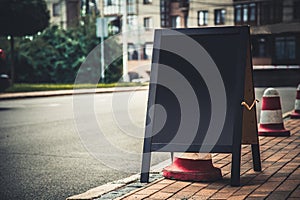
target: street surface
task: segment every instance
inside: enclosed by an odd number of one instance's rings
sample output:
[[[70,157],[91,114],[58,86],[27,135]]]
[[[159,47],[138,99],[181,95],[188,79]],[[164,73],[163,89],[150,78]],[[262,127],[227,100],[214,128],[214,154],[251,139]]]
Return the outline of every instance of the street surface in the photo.
[[[133,93],[127,92],[108,94],[98,94],[94,96],[90,95],[77,95],[77,97],[65,96],[0,101],[0,199],[64,199],[69,196],[83,192],[89,189],[111,181],[120,179],[139,172],[141,164],[141,154],[143,142],[142,138],[144,134],[144,123],[148,90]],[[296,93],[296,88],[278,88],[281,96],[283,112],[293,110]],[[160,153],[152,156],[154,165],[168,158],[170,154]],[[264,88],[256,88],[256,97],[260,101]],[[97,135],[98,131],[102,133]]]

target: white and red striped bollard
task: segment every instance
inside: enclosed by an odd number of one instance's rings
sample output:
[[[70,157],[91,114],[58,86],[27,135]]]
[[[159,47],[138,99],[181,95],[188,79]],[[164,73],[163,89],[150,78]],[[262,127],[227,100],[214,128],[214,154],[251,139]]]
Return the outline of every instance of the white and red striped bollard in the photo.
[[[290,117],[293,119],[300,119],[300,83],[297,88],[297,92],[296,97],[294,110],[291,114]]]
[[[269,88],[264,91],[264,92],[262,100],[262,105],[260,117],[260,122],[258,130],[258,135],[263,136],[288,136],[290,135],[290,131],[285,129],[284,126],[282,116],[282,112],[281,108],[280,97],[278,91],[273,88]]]

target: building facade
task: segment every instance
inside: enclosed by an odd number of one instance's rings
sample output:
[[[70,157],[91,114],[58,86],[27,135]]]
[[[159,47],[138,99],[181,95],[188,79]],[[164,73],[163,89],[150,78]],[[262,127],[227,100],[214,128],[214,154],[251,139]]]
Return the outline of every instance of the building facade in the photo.
[[[183,28],[194,27],[217,26],[223,26],[234,25],[234,18],[233,12],[234,12],[232,0],[225,0],[220,3],[216,0],[191,1],[189,0],[127,0],[127,15],[128,13],[127,21],[129,29],[132,33],[128,39],[129,60],[142,59],[150,59],[152,50],[153,40],[153,29],[160,28]],[[122,0],[100,0],[99,5],[102,5],[103,15],[108,19],[110,31],[115,34],[121,32],[122,26]]]
[[[78,25],[79,23],[81,13],[81,0],[46,0],[47,5],[48,9],[50,12],[50,24],[55,25],[57,25],[65,29],[68,28],[73,27]]]
[[[235,25],[243,25],[247,24],[252,26],[251,27],[253,62],[254,65],[270,65],[274,66],[281,65],[294,65],[299,66],[300,62],[300,2],[299,0],[258,0],[247,1],[245,0],[234,0],[234,17]]]
[[[160,28],[160,13],[159,8],[160,2],[151,0],[127,0],[127,23],[128,31],[127,29],[128,51],[129,52],[128,59],[131,60],[151,59],[153,40],[153,28]],[[99,5],[101,5],[101,10],[103,11],[103,15],[108,21],[108,27],[110,34],[117,34],[122,32],[123,0],[100,0]]]
[[[234,25],[234,17],[233,12],[234,12],[232,0],[225,0],[221,1],[213,0],[203,0],[199,1],[190,1],[190,7],[188,21],[188,27],[197,27],[218,26],[230,26]]]
[[[153,40],[153,30],[159,28],[188,28],[216,26],[251,25],[251,38],[254,65],[299,65],[300,59],[300,0],[205,0],[198,1],[194,0],[127,0],[128,47],[129,55],[129,60],[134,60],[151,59]],[[51,23],[59,25],[64,28],[75,26],[79,22],[81,6],[87,2],[84,0],[46,0],[51,16]],[[96,4],[100,11],[100,15],[108,19],[108,29],[111,34],[119,34],[122,30],[123,0],[91,0],[88,2]]]

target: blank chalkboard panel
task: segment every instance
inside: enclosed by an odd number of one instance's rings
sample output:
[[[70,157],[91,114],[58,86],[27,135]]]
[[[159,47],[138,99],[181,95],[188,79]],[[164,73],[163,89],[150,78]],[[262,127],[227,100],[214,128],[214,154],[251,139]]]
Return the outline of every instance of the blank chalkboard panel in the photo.
[[[249,90],[251,94],[247,94],[247,99],[254,98],[252,81],[251,54],[249,42],[249,26],[238,27],[200,28],[190,29],[156,30],[154,44],[151,70],[151,74],[144,145],[143,164],[141,182],[148,181],[147,174],[151,156],[151,152],[207,152],[232,153],[235,160],[233,167],[234,175],[232,185],[239,185],[240,152],[242,137],[242,132],[246,126],[242,123],[250,117],[243,117],[244,108],[240,105],[245,99],[245,93]],[[255,132],[248,132],[244,135],[248,136],[247,143],[258,144],[256,128],[249,127]],[[247,113],[253,120],[253,110],[251,114]],[[256,155],[258,150],[256,145]]]

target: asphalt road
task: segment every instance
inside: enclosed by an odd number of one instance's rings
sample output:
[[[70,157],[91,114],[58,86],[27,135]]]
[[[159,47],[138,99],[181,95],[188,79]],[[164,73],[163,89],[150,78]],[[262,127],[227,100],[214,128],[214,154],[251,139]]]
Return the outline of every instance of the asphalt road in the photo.
[[[131,174],[139,172],[141,163],[142,140],[144,132],[143,128],[146,108],[147,91],[141,91],[133,93],[127,92],[109,94],[85,95],[53,97],[0,101],[0,199],[64,199],[69,196],[83,192],[90,188],[98,186],[108,182],[126,177]],[[296,92],[296,88],[278,88],[282,98],[283,113],[293,108]],[[168,158],[168,154],[159,153],[153,155],[153,165]],[[256,98],[260,99],[264,88],[256,88]]]
[[[142,139],[133,140],[132,137],[124,137],[116,125],[112,125],[114,120],[110,109],[112,102],[112,97],[119,95],[107,94],[95,95],[95,111],[103,124],[102,129],[109,139],[118,143],[115,149],[104,147],[102,156],[95,158],[87,151],[82,142],[85,136],[79,133],[81,126],[76,124],[77,122],[74,116],[74,100],[72,96],[26,99],[18,100],[0,101],[0,199],[64,199],[69,196],[83,192],[89,189],[111,181],[126,177],[133,173],[137,173],[140,169],[141,162],[137,159],[133,162],[128,162],[133,156],[140,157],[140,154],[128,154],[130,157],[124,157],[120,152],[130,148],[137,152],[141,152],[142,146]],[[134,101],[134,106],[131,108],[139,118],[136,118],[137,123],[143,124],[144,118],[146,98],[147,92],[137,92]],[[96,115],[85,111],[79,114],[87,121],[85,128],[89,126],[89,122]],[[121,106],[115,105],[115,112],[123,112]],[[89,99],[90,95],[78,95],[78,98]],[[97,141],[97,134],[93,138],[89,138],[87,142]],[[156,163],[166,158],[162,158],[153,162]],[[122,96],[126,95],[130,93],[122,93]],[[100,130],[87,130],[90,132]],[[99,146],[104,145],[99,142]],[[142,136],[142,132],[138,133]],[[83,137],[82,141],[79,137]]]

